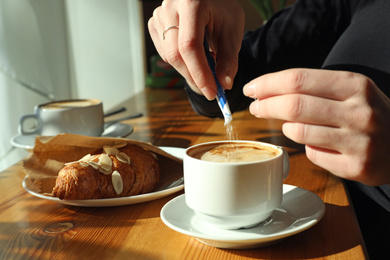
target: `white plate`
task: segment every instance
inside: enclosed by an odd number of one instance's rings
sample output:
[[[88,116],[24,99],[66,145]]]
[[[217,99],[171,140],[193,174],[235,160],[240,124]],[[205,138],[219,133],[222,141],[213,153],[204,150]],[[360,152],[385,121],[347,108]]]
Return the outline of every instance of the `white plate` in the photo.
[[[247,229],[229,230],[224,230],[211,227],[202,223],[195,215],[194,211],[187,206],[185,200],[185,194],[178,196],[167,203],[161,210],[161,219],[170,228],[180,233],[194,237],[201,242],[214,247],[232,249],[240,249],[255,248],[269,245],[280,241],[285,238],[306,230],[316,224],[323,216],[325,212],[325,206],[322,200],[315,194],[306,190],[290,185],[283,185],[283,201],[280,207],[275,210],[271,218],[255,227]]]
[[[129,135],[133,131],[133,127],[131,125],[123,124],[118,122],[107,127],[105,129],[101,136],[104,137],[125,137]],[[10,141],[12,146],[19,148],[29,149],[33,149],[37,135],[33,134],[29,135],[23,135],[19,134],[13,137],[12,137]]]
[[[117,198],[103,199],[79,200],[61,200],[58,198],[43,195],[43,194],[35,192],[29,189],[26,184],[26,177],[23,181],[23,186],[25,190],[36,197],[62,204],[74,206],[91,207],[103,207],[120,206],[133,204],[145,202],[158,199],[169,195],[179,191],[184,188],[184,184],[183,178],[180,178],[154,192],[133,196]],[[186,150],[182,148],[168,147],[159,147],[163,150],[178,158],[182,159],[185,151]]]

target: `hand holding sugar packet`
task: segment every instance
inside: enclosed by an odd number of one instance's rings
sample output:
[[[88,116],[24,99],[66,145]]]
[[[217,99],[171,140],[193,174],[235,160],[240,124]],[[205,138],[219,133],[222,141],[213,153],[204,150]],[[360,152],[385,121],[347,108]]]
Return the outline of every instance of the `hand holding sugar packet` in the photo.
[[[203,43],[205,52],[207,58],[208,64],[213,74],[217,87],[217,101],[225,120],[225,125],[229,125],[232,120],[232,116],[226,96],[223,89],[218,80],[216,76],[215,69],[215,63],[214,59],[210,53],[209,48],[209,46],[205,38]]]

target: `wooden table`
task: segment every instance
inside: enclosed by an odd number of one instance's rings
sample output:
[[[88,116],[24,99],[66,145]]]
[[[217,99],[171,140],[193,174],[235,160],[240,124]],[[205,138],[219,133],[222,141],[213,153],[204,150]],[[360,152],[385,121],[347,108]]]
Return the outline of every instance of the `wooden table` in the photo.
[[[0,259],[187,259],[365,259],[365,251],[364,244],[353,208],[350,203],[342,180],[329,174],[322,169],[312,164],[305,156],[304,147],[293,143],[283,136],[280,121],[256,119],[246,111],[234,114],[234,121],[240,139],[265,141],[285,146],[289,152],[291,160],[291,172],[285,183],[297,186],[315,193],[323,200],[326,206],[326,212],[322,220],[313,227],[272,246],[257,249],[243,250],[234,250],[218,249],[202,244],[195,239],[172,230],[162,223],[159,215],[162,207],[169,201],[183,192],[180,192],[154,201],[125,206],[102,208],[87,208],[62,205],[32,196],[23,189],[22,184],[24,173],[20,163],[11,167],[0,173]],[[134,126],[134,131],[128,138],[152,143],[158,146],[168,146],[185,148],[194,144],[210,141],[226,139],[223,120],[205,118],[197,115],[192,109],[183,90],[173,89],[171,90],[147,90],[120,105],[127,108],[126,113],[144,112],[144,117],[123,121]],[[109,119],[121,118],[124,114],[113,116]]]

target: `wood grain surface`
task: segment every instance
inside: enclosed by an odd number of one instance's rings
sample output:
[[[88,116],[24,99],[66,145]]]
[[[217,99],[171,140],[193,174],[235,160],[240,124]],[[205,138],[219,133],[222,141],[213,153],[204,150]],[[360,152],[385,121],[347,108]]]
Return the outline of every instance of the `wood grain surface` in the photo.
[[[264,141],[284,146],[290,154],[291,166],[290,174],[284,183],[294,185],[313,192],[323,200],[326,206],[326,212],[322,220],[312,228],[284,240],[274,245],[257,249],[243,250],[220,249],[204,245],[195,239],[172,230],[163,224],[160,218],[160,210],[169,201],[183,192],[149,202],[119,207],[95,208],[68,206],[48,201],[32,196],[23,189],[22,183],[24,172],[20,162],[0,173],[0,259],[365,259],[365,250],[363,241],[353,208],[350,203],[342,180],[328,173],[310,162],[305,155],[304,147],[293,142],[284,137],[281,131],[282,121],[257,119],[245,111],[234,114],[233,119],[235,134],[239,139]],[[192,109],[183,90],[179,89],[169,90],[146,90],[135,97],[117,106],[127,107],[126,113],[144,112],[144,117],[122,121],[133,126],[135,131],[127,138],[159,145],[184,148],[197,143],[226,139],[226,132],[222,119],[211,119],[199,116]],[[120,114],[110,117],[110,121],[125,115]]]

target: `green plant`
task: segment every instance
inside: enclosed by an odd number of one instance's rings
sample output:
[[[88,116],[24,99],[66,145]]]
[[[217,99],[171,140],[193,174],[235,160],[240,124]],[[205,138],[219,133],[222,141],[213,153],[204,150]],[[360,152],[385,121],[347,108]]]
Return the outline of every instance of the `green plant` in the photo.
[[[277,9],[274,8],[272,0],[250,0],[250,1],[265,21],[269,20],[274,13],[279,10],[285,7],[286,3],[286,0],[278,0],[278,4]]]

